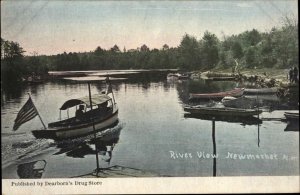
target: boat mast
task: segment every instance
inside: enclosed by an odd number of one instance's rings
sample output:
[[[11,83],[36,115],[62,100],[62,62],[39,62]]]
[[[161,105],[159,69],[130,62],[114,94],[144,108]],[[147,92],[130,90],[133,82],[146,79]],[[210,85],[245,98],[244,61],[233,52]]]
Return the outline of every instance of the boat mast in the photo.
[[[96,143],[96,133],[94,121],[94,119],[92,116],[92,121],[94,134],[95,142],[96,158],[97,168],[97,172],[98,174],[99,166],[99,162],[98,151]],[[91,93],[90,86],[90,82],[88,82],[88,84],[89,98],[91,110],[93,109],[92,106]]]

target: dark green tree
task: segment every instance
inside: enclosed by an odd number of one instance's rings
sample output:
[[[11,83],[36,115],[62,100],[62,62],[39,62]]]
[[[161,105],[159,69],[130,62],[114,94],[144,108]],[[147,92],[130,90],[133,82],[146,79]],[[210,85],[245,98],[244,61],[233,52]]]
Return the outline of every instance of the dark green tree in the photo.
[[[206,31],[203,36],[202,40],[200,40],[201,55],[202,59],[203,68],[207,69],[214,68],[217,64],[219,60],[219,48],[218,50],[219,41],[216,35],[212,34],[207,31]]]
[[[109,50],[112,52],[120,52],[120,50],[118,46],[116,45],[115,45]]]
[[[185,34],[185,35],[182,39],[179,48],[180,57],[179,62],[179,68],[182,69],[190,70],[200,68],[201,64],[200,55],[200,50],[199,45],[195,37]]]
[[[25,52],[21,46],[16,42],[10,41],[5,41],[5,40],[1,38],[1,52],[3,52],[3,56],[1,53],[1,72],[2,80],[6,83],[14,83],[18,81],[21,81],[23,76],[26,74],[26,67],[24,63],[24,57],[23,53]]]

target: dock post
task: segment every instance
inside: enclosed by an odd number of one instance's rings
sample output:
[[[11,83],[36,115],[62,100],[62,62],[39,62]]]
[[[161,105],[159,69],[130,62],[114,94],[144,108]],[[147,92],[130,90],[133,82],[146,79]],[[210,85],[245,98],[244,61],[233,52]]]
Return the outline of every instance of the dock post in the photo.
[[[216,149],[215,134],[215,117],[213,117],[212,120],[212,134],[213,148],[213,152],[214,156],[213,161],[213,177],[216,177]]]
[[[98,176],[99,166],[99,162],[98,151],[96,141],[96,132],[95,128],[94,119],[92,118],[93,129],[94,133],[95,143],[96,156],[97,170],[97,174]],[[91,96],[90,83],[88,82],[89,98],[91,110],[92,110],[92,103]]]
[[[258,114],[257,112],[258,124],[258,147],[260,147],[260,130],[259,125],[260,127],[259,120],[259,108],[258,97],[258,93],[256,97],[257,104],[257,108]]]

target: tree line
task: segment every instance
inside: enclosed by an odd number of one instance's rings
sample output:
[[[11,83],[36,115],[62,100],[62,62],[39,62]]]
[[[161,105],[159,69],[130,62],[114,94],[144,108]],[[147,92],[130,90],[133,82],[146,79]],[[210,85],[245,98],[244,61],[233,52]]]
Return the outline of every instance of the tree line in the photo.
[[[98,46],[94,51],[77,53],[73,52],[48,56],[35,54],[31,56],[24,56],[24,50],[18,43],[11,41],[5,40],[1,38],[1,64],[2,80],[9,81],[18,81],[30,75],[46,75],[49,70],[65,71],[72,70],[94,70],[117,69],[154,69],[173,68],[190,71],[191,70],[209,70],[217,67],[224,68],[231,68],[237,65],[241,67],[250,68],[288,68],[292,66],[298,66],[299,62],[298,47],[298,22],[289,18],[285,18],[284,23],[281,27],[273,28],[268,32],[260,32],[255,29],[241,33],[237,35],[223,36],[221,41],[215,34],[206,31],[201,39],[198,40],[195,36],[185,34],[182,38],[179,47],[169,47],[166,43],[159,49],[151,49],[145,44],[136,49],[125,50],[126,48],[121,49],[116,45],[107,50]]]

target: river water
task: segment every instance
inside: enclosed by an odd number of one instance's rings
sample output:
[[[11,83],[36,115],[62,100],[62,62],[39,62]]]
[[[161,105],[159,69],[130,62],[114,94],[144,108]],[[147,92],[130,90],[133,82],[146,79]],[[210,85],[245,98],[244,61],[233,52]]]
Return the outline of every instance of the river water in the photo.
[[[1,109],[1,136],[2,178],[58,178],[75,177],[93,172],[96,167],[95,146],[96,142],[99,152],[99,166],[103,168],[116,166],[138,169],[164,176],[188,177],[193,176],[213,176],[213,168],[216,168],[216,176],[272,176],[299,175],[299,131],[288,131],[286,122],[275,120],[263,120],[259,125],[248,121],[215,121],[215,137],[212,136],[212,120],[188,117],[183,110],[184,105],[188,103],[188,93],[199,90],[205,92],[227,90],[237,86],[235,82],[215,82],[166,80],[166,71],[158,74],[148,73],[138,74],[125,80],[120,80],[113,82],[114,95],[119,108],[119,123],[113,127],[97,134],[98,140],[91,141],[92,137],[88,136],[71,140],[59,141],[48,139],[37,139],[31,134],[32,130],[42,129],[42,125],[38,117],[24,124],[16,131],[12,130],[14,120],[19,110],[27,100],[30,92],[33,101],[46,124],[58,120],[60,107],[66,100],[88,95],[87,83],[58,79],[35,85],[24,85],[4,90],[2,94]],[[91,84],[91,94],[99,93],[105,88],[105,84],[96,81]],[[270,118],[283,117],[284,110],[276,110],[272,112],[266,112],[262,115]],[[216,156],[213,155],[213,138],[216,146]],[[29,169],[40,169],[39,174]],[[76,110],[70,110],[70,115],[74,114]],[[63,117],[67,116],[64,112]]]

